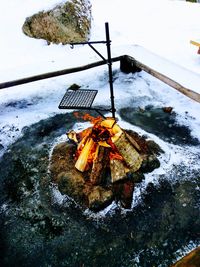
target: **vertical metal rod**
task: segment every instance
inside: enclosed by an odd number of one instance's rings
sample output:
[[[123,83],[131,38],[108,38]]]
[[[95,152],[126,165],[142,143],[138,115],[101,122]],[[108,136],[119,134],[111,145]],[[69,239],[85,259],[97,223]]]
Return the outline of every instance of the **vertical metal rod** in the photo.
[[[109,27],[108,22],[105,23],[106,39],[107,50],[108,62],[109,79],[110,89],[110,93],[111,103],[112,115],[114,119],[115,117],[115,111],[114,96],[113,83],[112,66],[111,54],[110,43],[111,43],[109,33]]]

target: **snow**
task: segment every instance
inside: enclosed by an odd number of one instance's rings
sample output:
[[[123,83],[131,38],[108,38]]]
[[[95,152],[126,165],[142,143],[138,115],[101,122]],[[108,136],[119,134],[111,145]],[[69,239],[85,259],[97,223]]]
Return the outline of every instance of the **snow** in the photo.
[[[199,28],[200,4],[181,1],[159,0],[146,1],[142,0],[109,0],[92,0],[92,11],[93,17],[91,35],[91,40],[100,40],[105,39],[105,21],[109,22],[112,52],[112,56],[127,54],[134,57],[143,63],[152,67],[183,84],[199,93],[200,56],[196,54],[197,48],[190,44],[190,39],[199,39]],[[9,0],[1,3],[2,11],[0,18],[0,24],[5,26],[0,27],[1,40],[0,45],[0,82],[8,81],[61,69],[78,66],[90,63],[101,59],[87,46],[78,46],[73,49],[68,46],[48,44],[43,40],[32,39],[24,35],[21,28],[26,17],[41,10],[47,10],[64,1],[50,0],[39,1],[27,0]],[[96,69],[92,69],[84,72],[67,75],[45,80],[0,90],[0,125],[1,129],[0,142],[5,149],[20,136],[22,128],[40,120],[61,112],[58,108],[58,104],[67,87],[75,82],[81,85],[102,89],[94,104],[109,104],[109,96],[107,80],[105,78],[107,67],[103,66]],[[194,136],[200,138],[199,104],[183,95],[142,71],[142,74],[130,75],[119,73],[114,85],[116,104],[117,108],[127,106],[131,99],[137,99],[136,104],[142,106],[153,104],[173,106],[178,115],[179,122],[186,124],[190,127]],[[105,45],[98,45],[97,49],[106,56]],[[185,121],[184,117],[186,110],[192,119]],[[119,63],[114,63],[112,68],[118,72]],[[143,102],[138,102],[141,96],[143,96]]]
[[[199,30],[200,4],[180,1],[158,0],[147,1],[143,0],[112,0],[108,1],[104,0],[92,0],[92,12],[93,16],[91,36],[91,40],[101,40],[105,38],[104,22],[109,21],[110,35],[112,42],[112,56],[128,54],[170,76],[183,82],[187,87],[191,87],[198,92],[200,91],[198,85],[200,69],[200,57],[196,53],[196,47],[190,44],[190,39],[199,38]],[[24,35],[21,28],[26,17],[40,10],[47,10],[64,1],[50,0],[39,1],[25,0],[9,0],[1,3],[2,11],[0,18],[0,24],[5,26],[0,27],[1,40],[0,45],[0,82],[4,82],[34,75],[90,63],[100,59],[88,46],[78,46],[72,50],[69,45],[47,45],[46,41],[30,38]],[[104,77],[107,70],[105,65],[97,69],[93,69],[80,73],[72,74],[0,90],[0,123],[1,131],[0,142],[5,148],[19,137],[23,127],[47,117],[62,111],[58,110],[57,106],[63,94],[68,86],[75,82],[86,86],[90,84],[95,88],[101,88],[102,93],[98,95],[95,103],[100,104],[104,103],[109,104],[109,93],[107,89],[107,82]],[[174,106],[180,121],[184,119],[185,107],[193,119],[186,122],[191,128],[193,134],[199,138],[199,104],[187,98],[144,72],[135,79],[133,75],[120,74],[114,85],[116,102],[117,107],[125,106],[130,102],[130,97],[138,99],[138,95],[144,95],[151,102]],[[105,45],[98,45],[98,49],[101,53],[106,55]],[[115,70],[119,70],[119,63],[112,64]],[[126,87],[123,91],[119,88],[128,80]],[[18,106],[14,105],[15,101],[18,101]]]
[[[196,47],[190,44],[190,39],[199,38],[199,27],[200,5],[181,1],[155,0],[150,1],[140,0],[115,0],[105,1],[92,0],[92,12],[93,16],[91,36],[91,40],[100,40],[105,39],[105,32],[104,23],[109,21],[110,33],[112,44],[112,56],[127,54],[135,57],[142,62],[160,70],[173,78],[177,78],[189,87],[193,84],[193,89],[199,92],[198,84],[200,69],[200,58],[196,53]],[[40,10],[47,10],[64,1],[50,0],[39,1],[25,0],[9,0],[1,3],[3,14],[0,18],[0,24],[5,26],[0,27],[0,36],[2,36],[0,44],[0,56],[1,60],[0,71],[0,82],[4,82],[34,75],[90,63],[100,59],[88,46],[78,46],[72,50],[69,45],[49,45],[43,40],[32,39],[24,35],[21,28],[26,17]],[[95,88],[101,88],[102,93],[98,95],[95,104],[109,104],[109,93],[107,89],[107,82],[104,77],[107,70],[105,65],[97,69],[92,69],[85,72],[67,75],[1,90],[0,95],[0,123],[1,131],[0,142],[5,148],[19,137],[23,127],[47,117],[62,111],[58,110],[57,106],[63,94],[68,86],[75,82],[86,86],[90,84]],[[138,95],[144,95],[154,103],[158,102],[175,107],[182,121],[186,106],[190,116],[196,119],[187,122],[191,128],[194,135],[199,137],[199,104],[189,99],[145,73],[135,79],[133,75],[124,75],[119,73],[119,77],[115,83],[115,95],[117,107],[126,106],[132,96],[138,99]],[[97,49],[106,56],[105,45],[98,45]],[[126,80],[130,80],[123,91],[120,89]],[[118,71],[120,65],[116,62],[112,67]],[[14,102],[19,101],[16,107]],[[148,81],[151,86],[146,86]]]

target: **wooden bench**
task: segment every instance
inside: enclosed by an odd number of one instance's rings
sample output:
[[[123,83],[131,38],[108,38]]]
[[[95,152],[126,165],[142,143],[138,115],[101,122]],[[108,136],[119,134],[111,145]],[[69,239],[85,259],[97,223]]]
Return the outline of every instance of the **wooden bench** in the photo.
[[[198,49],[197,53],[200,54],[200,41],[195,41],[191,40],[190,43],[198,47]]]

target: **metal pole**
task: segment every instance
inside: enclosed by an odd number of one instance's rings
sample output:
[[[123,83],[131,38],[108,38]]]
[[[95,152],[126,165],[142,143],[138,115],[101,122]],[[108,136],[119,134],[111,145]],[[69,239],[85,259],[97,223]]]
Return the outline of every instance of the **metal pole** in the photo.
[[[107,50],[108,62],[109,79],[110,89],[110,93],[111,103],[112,115],[114,119],[115,117],[115,110],[116,112],[115,108],[114,99],[113,82],[112,67],[111,51],[110,46],[111,41],[110,40],[109,31],[109,27],[108,22],[105,23],[106,39]]]

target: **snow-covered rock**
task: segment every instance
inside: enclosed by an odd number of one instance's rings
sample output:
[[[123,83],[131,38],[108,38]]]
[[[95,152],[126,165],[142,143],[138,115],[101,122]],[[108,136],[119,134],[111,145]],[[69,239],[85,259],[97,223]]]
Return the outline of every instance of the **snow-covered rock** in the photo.
[[[34,38],[43,39],[47,40],[48,44],[52,42],[57,44],[60,43],[64,44],[69,43],[74,41],[79,42],[87,40],[90,31],[91,23],[91,3],[87,0],[70,0],[63,4],[59,5],[48,11],[42,11],[32,16],[27,18],[22,28],[24,33],[29,36]]]

